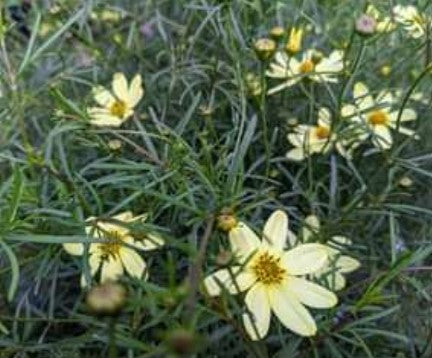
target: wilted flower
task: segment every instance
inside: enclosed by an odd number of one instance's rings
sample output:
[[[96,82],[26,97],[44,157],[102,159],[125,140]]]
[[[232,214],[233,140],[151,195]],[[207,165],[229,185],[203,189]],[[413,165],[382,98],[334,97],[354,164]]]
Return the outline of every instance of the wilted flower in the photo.
[[[121,73],[117,73],[113,75],[112,88],[112,92],[101,86],[95,87],[93,90],[94,99],[101,107],[93,107],[89,108],[88,113],[90,117],[90,124],[97,126],[105,126],[118,127],[126,121],[134,112],[134,108],[142,98],[144,92],[142,86],[142,80],[139,74],[135,76],[129,86],[125,75]]]
[[[317,328],[314,320],[305,306],[316,308],[329,308],[337,304],[337,297],[330,291],[304,278],[305,275],[312,274],[319,270],[327,263],[328,257],[326,248],[319,244],[308,244],[300,245],[285,252],[286,240],[289,235],[287,215],[283,211],[277,210],[271,215],[264,227],[262,241],[245,223],[240,223],[229,232],[229,239],[232,250],[238,257],[238,265],[227,268],[221,269],[206,277],[204,283],[208,293],[212,296],[220,295],[224,289],[232,294],[246,291],[245,302],[249,312],[243,314],[243,320],[246,331],[253,340],[261,339],[266,335],[269,329],[271,315],[272,311],[285,327],[302,336],[310,336],[316,334]]]
[[[115,282],[109,281],[91,288],[86,297],[86,303],[91,312],[97,315],[108,316],[112,315],[116,315],[124,305],[126,300],[127,292],[124,286]]]
[[[90,273],[93,277],[100,269],[100,282],[115,281],[126,271],[130,275],[137,278],[147,278],[146,266],[145,262],[136,250],[141,250],[146,251],[153,250],[163,245],[162,238],[154,234],[149,234],[142,238],[135,237],[125,225],[135,222],[144,221],[148,215],[135,216],[129,211],[113,216],[112,221],[118,221],[122,224],[113,223],[109,221],[97,220],[93,217],[88,219],[89,224],[85,229],[87,234],[94,239],[102,241],[89,243],[89,262]],[[80,256],[84,255],[85,247],[83,243],[67,243],[63,245],[65,250],[70,254]],[[88,283],[84,274],[80,277],[82,286],[86,286]]]

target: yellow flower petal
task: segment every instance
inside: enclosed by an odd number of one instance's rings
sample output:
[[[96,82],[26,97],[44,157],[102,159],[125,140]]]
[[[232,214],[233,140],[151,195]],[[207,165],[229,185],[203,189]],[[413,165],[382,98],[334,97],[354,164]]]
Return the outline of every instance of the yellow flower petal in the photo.
[[[316,284],[308,281],[302,278],[293,277],[289,277],[286,282],[287,289],[294,293],[301,303],[310,307],[317,308],[328,308],[332,307],[336,305],[338,300],[335,294],[328,290],[323,287]]]
[[[116,97],[124,102],[129,105],[129,93],[127,80],[124,74],[122,73],[115,73],[113,77],[112,85],[113,91]]]
[[[100,106],[105,107],[109,107],[114,101],[115,103],[115,99],[111,92],[101,86],[98,86],[94,88],[93,87],[92,91],[94,99]]]
[[[107,260],[102,263],[101,275],[100,279],[101,283],[108,281],[114,281],[118,280],[119,277],[123,275],[124,269],[123,271],[123,266],[121,260],[118,258],[114,259],[110,256]]]
[[[306,244],[302,244],[290,250],[285,252],[282,256],[281,261],[282,265],[287,269],[289,275],[304,275],[312,273],[320,269],[327,263],[328,257],[327,252],[324,246],[319,244],[308,243]]]
[[[137,74],[133,79],[130,85],[128,93],[129,101],[128,105],[132,108],[136,106],[143,96],[144,92],[142,85],[142,80],[141,75]]]
[[[243,320],[246,331],[252,340],[258,340],[264,337],[268,331],[270,323],[271,313],[268,296],[265,286],[256,283],[248,292],[245,298],[245,302],[249,311],[248,313],[243,314]]]
[[[260,240],[256,234],[243,222],[239,222],[238,225],[229,231],[229,241],[233,252],[237,254],[242,258],[247,259],[259,248],[261,244]]]
[[[68,252],[71,255],[81,256],[84,252],[84,245],[81,243],[65,243],[64,242],[63,247],[67,253]]]
[[[286,244],[287,233],[288,229],[288,218],[286,214],[282,210],[277,210],[272,213],[265,224],[263,232],[263,243],[267,243],[269,245],[274,249],[279,250],[283,250]]]
[[[275,314],[284,326],[301,336],[311,336],[316,334],[317,328],[314,320],[306,308],[305,308],[291,291],[287,285],[282,285],[269,291],[269,299],[271,308]]]
[[[351,257],[346,255],[341,255],[337,260],[335,264],[336,267],[339,272],[344,273],[349,273],[354,271],[358,269],[361,265],[359,261]]]
[[[224,288],[231,294],[236,294],[244,291],[250,287],[255,281],[255,279],[253,275],[247,272],[245,272],[239,267],[232,267],[231,272],[227,269],[222,269],[215,272],[206,277],[204,281],[204,284],[209,295],[212,296],[217,296],[221,294]]]
[[[144,261],[139,254],[132,249],[126,247],[122,247],[119,253],[123,264],[128,274],[133,277],[141,278],[146,269],[146,265]]]
[[[303,240],[306,241],[310,240],[311,238],[319,232],[320,227],[320,223],[318,217],[314,215],[310,215],[305,218],[303,227],[302,228],[302,232]]]

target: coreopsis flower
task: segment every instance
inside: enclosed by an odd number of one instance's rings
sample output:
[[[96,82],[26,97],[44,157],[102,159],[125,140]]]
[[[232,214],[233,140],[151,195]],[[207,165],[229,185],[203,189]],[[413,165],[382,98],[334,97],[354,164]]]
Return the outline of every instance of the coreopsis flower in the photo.
[[[294,55],[301,51],[302,46],[302,42],[304,30],[302,27],[297,28],[293,27],[291,29],[288,41],[285,47],[286,52],[291,55]]]
[[[277,79],[285,80],[284,82],[269,90],[267,94],[273,94],[293,85],[300,81],[301,79],[306,78],[316,82],[338,82],[337,76],[343,69],[343,51],[339,50],[336,50],[330,53],[328,57],[323,56],[317,57],[315,50],[307,50],[304,53],[300,62],[296,57],[289,57],[286,53],[281,51],[276,53],[275,57],[275,61],[270,64],[270,69],[266,71],[266,76]]]
[[[391,17],[387,16],[383,17],[379,10],[372,4],[369,4],[366,10],[366,14],[370,16],[374,19],[376,24],[375,29],[376,32],[383,33],[390,32],[394,30],[396,26]]]
[[[319,270],[313,274],[314,277],[325,280],[331,289],[338,291],[345,287],[346,281],[344,275],[352,272],[356,270],[360,267],[360,262],[357,260],[347,255],[342,254],[340,251],[351,245],[351,240],[343,236],[336,235],[332,237],[329,244],[325,245],[329,259],[328,264],[324,266]],[[303,242],[311,242],[314,236],[319,235],[320,227],[320,222],[318,217],[314,215],[309,215],[305,220],[305,222],[302,231]]]
[[[129,85],[124,73],[115,73],[112,82],[112,92],[101,86],[98,86],[93,89],[93,97],[100,107],[93,107],[89,108],[88,113],[90,117],[90,122],[92,125],[99,126],[118,127],[124,123],[127,119],[133,115],[134,109],[141,99],[144,93],[142,85],[142,77],[138,74],[134,77]]]
[[[315,153],[326,153],[334,146],[340,154],[346,157],[350,156],[349,152],[345,150],[342,141],[338,140],[337,135],[332,130],[331,116],[330,112],[327,108],[323,107],[318,110],[318,123],[315,125],[304,125],[302,124],[295,127],[295,132],[289,133],[287,137],[289,142],[295,147],[286,153],[286,157],[291,160],[300,161]]]
[[[137,222],[142,222],[146,219],[147,215],[134,216],[130,211],[127,211],[112,217],[111,220],[120,222],[118,224],[111,221],[97,220],[93,216],[87,220],[88,224],[85,228],[87,234],[94,239],[100,239],[101,242],[93,242],[89,244],[88,254],[89,256],[88,262],[91,276],[95,276],[100,270],[100,282],[115,281],[126,272],[133,277],[147,279],[146,263],[138,253],[137,250],[147,251],[156,249],[164,244],[162,238],[154,234],[148,234],[143,237],[139,237],[133,234],[125,225]],[[67,243],[62,246],[70,255],[82,256],[85,252],[85,246],[81,243]],[[88,283],[84,274],[80,277],[82,286],[87,286]]]
[[[374,146],[380,149],[386,149],[390,148],[393,142],[391,131],[397,129],[398,116],[399,111],[392,108],[395,102],[394,97],[389,91],[381,91],[375,98],[371,95],[367,86],[363,82],[359,82],[354,85],[353,95],[355,104],[350,104],[342,106],[342,117],[349,117],[354,125],[359,141],[366,140],[370,135]],[[405,108],[402,112],[400,120],[401,123],[415,120],[418,116],[413,109]],[[405,127],[399,126],[399,132],[409,136],[416,137],[415,131]]]
[[[431,19],[424,14],[420,13],[416,7],[412,5],[396,5],[393,9],[394,18],[397,23],[401,24],[411,37],[417,39],[426,36],[428,29],[431,25]]]
[[[218,270],[205,278],[204,284],[210,297],[220,295],[224,290],[232,294],[246,292],[245,301],[248,311],[242,315],[245,328],[251,339],[256,340],[263,338],[269,330],[270,320],[272,311],[285,327],[302,336],[313,336],[317,330],[316,323],[305,306],[316,308],[329,308],[337,305],[337,298],[335,294],[321,286],[310,281],[301,276],[315,273],[327,263],[328,257],[326,248],[319,244],[310,243],[298,246],[290,250],[285,250],[287,238],[290,234],[288,228],[288,217],[283,211],[277,210],[269,217],[264,227],[262,240],[245,224],[241,222],[229,232],[229,239],[232,251],[237,255],[238,265]]]

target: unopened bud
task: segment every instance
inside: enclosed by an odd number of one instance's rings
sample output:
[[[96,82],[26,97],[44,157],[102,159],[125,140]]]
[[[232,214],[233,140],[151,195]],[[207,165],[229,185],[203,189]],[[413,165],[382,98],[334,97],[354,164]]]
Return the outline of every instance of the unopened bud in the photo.
[[[86,297],[86,303],[90,311],[96,315],[105,316],[112,316],[118,314],[124,305],[126,300],[127,295],[127,291],[121,284],[114,282],[107,282],[91,288]]]
[[[376,29],[376,20],[372,17],[368,15],[364,14],[357,19],[355,26],[356,31],[361,35],[368,36],[372,35],[375,33]]]
[[[284,36],[285,32],[284,28],[280,26],[274,26],[270,31],[270,37],[276,41],[278,41]]]
[[[236,217],[233,213],[232,211],[225,209],[218,215],[217,220],[217,225],[219,229],[223,231],[228,232],[236,226],[237,226],[238,222],[237,218]]]
[[[254,43],[254,49],[256,53],[258,58],[262,61],[266,61],[270,59],[274,54],[276,50],[277,46],[275,41],[271,39],[265,38],[261,38]]]

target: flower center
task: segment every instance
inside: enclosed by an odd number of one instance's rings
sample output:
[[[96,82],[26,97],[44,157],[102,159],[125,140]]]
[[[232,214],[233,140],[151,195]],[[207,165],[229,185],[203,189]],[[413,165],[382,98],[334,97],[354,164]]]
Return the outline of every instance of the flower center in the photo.
[[[127,107],[125,102],[124,102],[120,100],[116,100],[110,107],[109,110],[112,115],[121,118],[123,118],[126,112]]]
[[[277,258],[267,252],[266,252],[259,255],[257,259],[255,259],[253,264],[252,269],[258,281],[266,285],[279,284],[281,283],[287,270],[281,267],[280,262],[280,258]]]
[[[315,135],[316,135],[318,139],[326,139],[328,138],[330,134],[330,130],[328,127],[324,126],[317,126],[315,129]]]
[[[111,257],[115,259],[119,254],[120,249],[122,245],[122,237],[120,233],[116,231],[110,231],[108,232],[104,232],[103,234],[103,238],[108,241],[103,243],[100,246],[100,253],[102,258],[107,259],[111,256]]]
[[[389,121],[389,119],[388,114],[381,110],[376,110],[378,111],[373,111],[368,117],[368,121],[373,125],[386,125]]]
[[[314,71],[315,65],[312,60],[308,59],[304,61],[301,64],[299,69],[300,73],[306,74]]]

